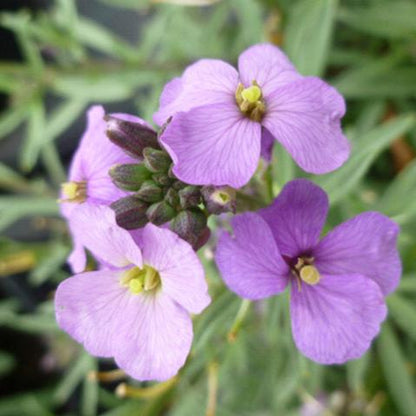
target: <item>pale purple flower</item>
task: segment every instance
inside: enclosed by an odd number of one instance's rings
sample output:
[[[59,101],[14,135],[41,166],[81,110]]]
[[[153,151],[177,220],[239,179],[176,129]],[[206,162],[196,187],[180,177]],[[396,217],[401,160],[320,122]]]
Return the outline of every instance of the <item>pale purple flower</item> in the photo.
[[[116,225],[113,211],[108,207],[84,203],[74,214],[72,220],[76,228],[83,229],[80,239],[82,244],[112,268],[82,273],[69,278],[59,285],[55,298],[56,319],[60,327],[81,343],[90,354],[100,357],[113,357],[119,367],[132,377],[141,380],[164,380],[174,376],[183,365],[190,350],[193,334],[190,314],[200,313],[210,302],[202,266],[191,246],[169,230],[149,224],[133,236]]]
[[[349,155],[349,143],[342,133],[340,121],[345,112],[344,99],[335,89],[318,78],[301,76],[281,50],[270,44],[259,44],[249,48],[240,55],[237,70],[222,60],[202,59],[187,68],[181,78],[175,78],[166,85],[161,97],[159,110],[154,115],[154,121],[160,125],[174,116],[161,136],[161,141],[173,159],[175,175],[183,181],[192,184],[227,185],[238,188],[247,183],[256,170],[261,152],[266,157],[270,156],[271,138],[275,139],[283,145],[301,168],[308,172],[322,174],[336,169],[344,163]]]
[[[118,189],[112,182],[108,172],[113,165],[127,163],[138,163],[127,155],[107,138],[106,133],[107,124],[104,119],[105,112],[102,106],[93,106],[87,112],[87,127],[82,137],[78,148],[72,160],[69,172],[68,181],[62,185],[61,200],[61,212],[68,222],[74,242],[74,248],[68,259],[69,264],[74,272],[79,272],[85,270],[86,256],[84,247],[80,244],[71,221],[72,212],[80,205],[85,203],[109,205],[114,201],[127,195],[126,191]],[[146,125],[148,124],[136,116],[125,114],[113,114],[113,116],[121,119]]]
[[[360,357],[369,347],[372,340],[378,333],[387,313],[384,297],[397,287],[401,272],[401,263],[396,246],[398,226],[388,218],[378,212],[365,212],[339,225],[320,240],[320,236],[328,212],[328,198],[323,190],[307,180],[299,179],[287,184],[272,205],[256,213],[247,213],[234,217],[232,221],[234,236],[224,233],[220,238],[217,249],[216,261],[227,286],[242,297],[255,300],[265,298],[282,292],[290,282],[291,289],[291,315],[294,340],[300,351],[312,360],[325,364],[340,363]]]

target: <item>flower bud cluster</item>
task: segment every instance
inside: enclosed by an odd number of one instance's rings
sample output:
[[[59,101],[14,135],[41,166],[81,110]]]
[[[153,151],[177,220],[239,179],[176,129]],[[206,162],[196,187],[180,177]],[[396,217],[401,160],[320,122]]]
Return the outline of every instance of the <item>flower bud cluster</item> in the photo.
[[[208,215],[235,211],[235,191],[228,187],[200,186],[190,185],[178,180],[172,172],[172,160],[168,153],[160,146],[156,132],[142,124],[119,119],[112,116],[106,116],[107,126],[106,134],[111,141],[132,157],[137,160],[137,163],[117,164],[110,168],[109,174],[113,182],[119,189],[128,191],[132,193],[111,203],[111,208],[115,211],[117,224],[121,227],[129,230],[143,227],[149,222],[157,226],[169,223],[170,229],[197,249],[206,242],[210,234],[207,224]]]

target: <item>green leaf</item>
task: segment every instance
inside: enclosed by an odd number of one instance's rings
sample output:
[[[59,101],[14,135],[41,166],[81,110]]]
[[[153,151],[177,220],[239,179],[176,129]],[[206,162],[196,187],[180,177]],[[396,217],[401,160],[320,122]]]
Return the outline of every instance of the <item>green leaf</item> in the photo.
[[[379,0],[371,2],[362,2],[363,6],[343,8],[339,11],[338,17],[341,22],[359,31],[373,35],[389,38],[414,38],[416,35],[416,26],[415,22],[416,10],[416,4],[412,1],[395,0],[393,5],[390,0]]]
[[[53,414],[47,410],[50,399],[50,394],[31,392],[4,397],[0,402],[0,416],[53,416]]]
[[[324,71],[329,50],[338,2],[337,0],[299,0],[290,11],[286,28],[284,48],[300,73],[304,75],[312,75],[321,76]]]
[[[41,284],[50,278],[53,274],[57,272],[61,265],[65,263],[69,253],[69,248],[65,245],[59,242],[54,241],[45,251],[42,255],[40,262],[36,266],[29,275],[29,279],[30,283],[36,286]]]
[[[365,377],[370,361],[370,354],[368,353],[359,359],[351,361],[346,364],[347,374],[347,379],[349,387],[353,392],[359,393],[364,390],[365,382]]]
[[[408,292],[410,293],[415,292],[416,294],[416,275],[415,273],[407,274],[403,275],[398,289],[401,292]]]
[[[391,183],[383,195],[377,203],[375,209],[380,211],[391,217],[400,224],[403,225],[416,216],[416,200],[414,192],[416,188],[416,161],[414,161],[405,168]]]
[[[68,368],[68,370],[57,386],[53,397],[55,403],[59,405],[65,403],[73,393],[75,389],[82,380],[87,376],[88,372],[94,368],[95,364],[95,360],[91,356],[84,352],[82,352],[80,356],[76,362]]]
[[[389,307],[390,315],[401,329],[411,338],[416,342],[416,306],[414,306],[414,302],[412,302],[399,295],[395,294],[390,296],[387,300],[387,303]]]
[[[263,40],[261,37],[263,30],[263,11],[258,2],[253,0],[247,0],[243,2],[239,0],[233,0],[230,2],[233,7],[235,12],[239,19],[239,27],[241,31],[241,35],[237,38],[238,42],[234,47],[238,50],[242,50],[250,46]]]
[[[48,313],[42,312],[35,313],[28,315],[18,314],[9,309],[0,314],[0,325],[12,328],[15,330],[36,334],[41,333],[54,333],[60,331],[56,323],[53,311]]]
[[[325,189],[329,196],[331,203],[337,203],[346,195],[354,189],[366,173],[377,156],[394,140],[408,131],[416,125],[416,117],[412,115],[402,115],[373,129],[358,140],[354,141],[352,148],[352,153],[348,161],[340,168],[336,171],[315,179],[316,183]]]
[[[86,377],[83,383],[82,395],[81,408],[81,416],[94,416],[97,414],[98,396],[99,391],[98,390],[99,385],[97,380]],[[97,362],[93,357],[90,357],[90,371],[97,371],[98,367]]]
[[[7,190],[20,191],[24,192],[29,190],[30,186],[27,180],[12,169],[4,164],[0,162],[0,188]]]
[[[115,74],[108,76],[98,73],[96,74],[68,75],[62,75],[55,80],[54,86],[54,90],[56,93],[74,100],[78,98],[78,99],[86,101],[98,101],[107,102],[123,100],[129,98],[132,92],[128,84]]]
[[[361,99],[414,97],[416,96],[416,72],[414,67],[404,66],[398,66],[390,57],[385,61],[378,59],[358,66],[346,71],[342,72],[340,76],[330,82],[348,99]]]
[[[2,377],[8,373],[12,370],[16,363],[16,361],[12,355],[3,351],[0,351],[0,377]]]
[[[138,61],[138,49],[130,45],[126,42],[95,22],[81,17],[77,22],[75,35],[78,41],[83,44],[105,53],[111,56],[114,56],[127,61]]]
[[[21,105],[13,106],[8,109],[0,115],[0,139],[5,137],[19,126],[25,119],[29,113],[29,106],[23,104]]]
[[[378,352],[380,356],[382,366],[386,382],[399,413],[404,416],[414,415],[416,407],[416,397],[414,387],[409,373],[406,367],[406,360],[401,350],[396,336],[389,325],[385,323],[378,341]]]
[[[28,119],[26,137],[20,155],[20,163],[23,170],[28,171],[32,170],[36,162],[41,149],[45,141],[45,112],[42,100],[41,101],[40,97],[34,100],[30,108]]]
[[[289,153],[279,144],[274,144],[273,148],[271,168],[274,185],[273,189],[274,195],[277,195],[278,193],[285,184],[296,177],[297,167],[295,163]]]
[[[0,231],[4,229],[23,217],[32,216],[51,216],[60,214],[59,213],[58,205],[56,199],[48,197],[28,197],[13,196],[9,197],[0,197]]]
[[[52,141],[61,134],[74,123],[74,122],[83,112],[86,106],[87,101],[76,97],[66,101],[53,111],[46,121],[45,126],[45,134],[47,138],[46,142],[47,141]]]

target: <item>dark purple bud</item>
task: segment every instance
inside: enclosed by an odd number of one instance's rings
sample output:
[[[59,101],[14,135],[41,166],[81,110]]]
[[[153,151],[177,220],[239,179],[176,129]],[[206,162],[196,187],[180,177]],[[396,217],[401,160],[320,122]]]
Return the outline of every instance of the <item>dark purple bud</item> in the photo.
[[[177,180],[171,185],[172,187],[172,188],[178,191],[184,188],[188,185],[178,180]]]
[[[209,239],[211,235],[211,230],[207,227],[205,227],[201,232],[197,240],[193,245],[194,250],[196,251],[200,248],[206,244]]]
[[[152,179],[158,184],[164,186],[170,186],[172,183],[172,179],[168,177],[169,176],[165,173],[155,173],[152,175]]]
[[[194,249],[201,247],[200,243],[202,234],[204,233],[206,234],[207,223],[207,219],[204,213],[200,210],[194,209],[196,210],[188,210],[182,211],[171,221],[170,226],[171,230],[173,231],[180,237],[192,245]]]
[[[222,213],[229,212],[235,212],[236,208],[236,193],[235,189],[225,186],[223,187],[205,186],[201,189],[202,196],[204,200],[205,205],[209,213],[217,215]]]
[[[126,152],[126,153],[135,158],[139,158],[143,157],[143,149],[147,147],[151,147],[156,149],[160,149],[160,145],[159,145],[156,132],[150,128],[138,123],[131,122],[120,119],[110,115],[106,115],[104,119],[107,123],[107,128],[106,133],[108,138],[116,145]]]
[[[172,163],[168,170],[168,176],[173,179],[176,179],[176,177],[173,172],[173,165]]]
[[[153,172],[167,172],[172,162],[171,158],[165,151],[161,150],[157,150],[150,147],[146,147],[143,151],[144,163],[147,168]]]
[[[200,187],[190,185],[185,187],[178,192],[180,202],[180,206],[184,209],[190,208],[198,206],[201,202],[201,196]]]
[[[142,227],[148,223],[146,212],[148,205],[134,196],[127,196],[116,201],[111,204],[111,208],[114,210],[116,217],[116,221],[119,226],[123,228],[128,230]]]
[[[146,213],[148,220],[152,223],[156,225],[161,225],[171,220],[177,214],[173,207],[169,205],[166,201],[162,201],[153,204],[149,207]]]
[[[147,180],[142,183],[142,184],[139,190],[135,194],[138,198],[142,200],[147,202],[152,203],[160,201],[163,197],[163,193],[162,189],[153,181],[151,180]]]
[[[169,188],[166,193],[164,199],[170,205],[175,208],[179,208],[179,197],[177,191],[171,188]]]
[[[109,174],[114,184],[119,188],[130,191],[136,191],[140,188],[142,183],[151,177],[151,172],[149,172],[145,166],[141,164],[119,164],[114,166],[109,170]]]

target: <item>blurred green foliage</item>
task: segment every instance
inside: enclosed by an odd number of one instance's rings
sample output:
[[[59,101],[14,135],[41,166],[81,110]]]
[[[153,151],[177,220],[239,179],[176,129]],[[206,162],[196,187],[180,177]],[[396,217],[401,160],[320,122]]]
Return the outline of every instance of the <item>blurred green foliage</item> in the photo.
[[[104,0],[94,3],[96,8],[121,8],[137,16],[136,42],[129,42],[96,21],[79,14],[75,0],[55,0],[50,10],[33,14],[25,10],[0,15],[0,24],[15,33],[24,61],[0,63],[0,91],[8,95],[9,106],[0,116],[0,137],[5,138],[16,129],[23,138],[18,154],[19,171],[0,163],[0,230],[5,231],[24,218],[32,218],[37,227],[47,232],[48,241],[20,242],[3,236],[0,241],[0,278],[27,271],[30,287],[53,287],[69,274],[64,266],[70,243],[64,223],[59,218],[55,199],[66,170],[60,158],[58,140],[92,103],[134,102],[132,111],[150,121],[165,81],[182,72],[187,64],[201,57],[212,57],[234,62],[245,47],[265,40],[281,44],[302,74],[323,76],[346,97],[348,110],[343,126],[353,144],[352,158],[337,172],[313,179],[327,190],[331,199],[330,226],[366,210],[378,210],[393,217],[401,226],[400,246],[405,274],[397,292],[388,298],[389,317],[373,347],[363,358],[343,366],[320,366],[301,356],[294,346],[291,336],[287,296],[283,295],[248,307],[233,294],[226,291],[213,264],[211,247],[200,250],[214,301],[195,321],[195,336],[192,353],[175,386],[150,398],[119,398],[105,385],[87,377],[88,372],[97,370],[99,364],[56,327],[51,299],[39,304],[33,313],[23,313],[19,298],[0,300],[0,325],[41,337],[54,359],[57,375],[56,382],[0,400],[0,416],[47,415],[57,414],[90,416],[100,414],[108,416],[153,415],[192,416],[205,414],[225,416],[239,415],[302,415],[309,409],[318,408],[316,415],[395,415],[410,416],[416,414],[416,260],[416,161],[401,164],[396,147],[414,157],[416,145],[416,3],[411,0],[222,0],[208,7],[188,7],[165,4],[152,4],[147,0]],[[268,201],[290,178],[303,175],[279,146],[275,146],[272,166],[252,181],[266,180],[269,185]],[[0,379],[14,370],[16,358],[0,350]],[[59,103],[50,108],[45,103],[51,96]],[[234,343],[226,335],[234,328]]]

